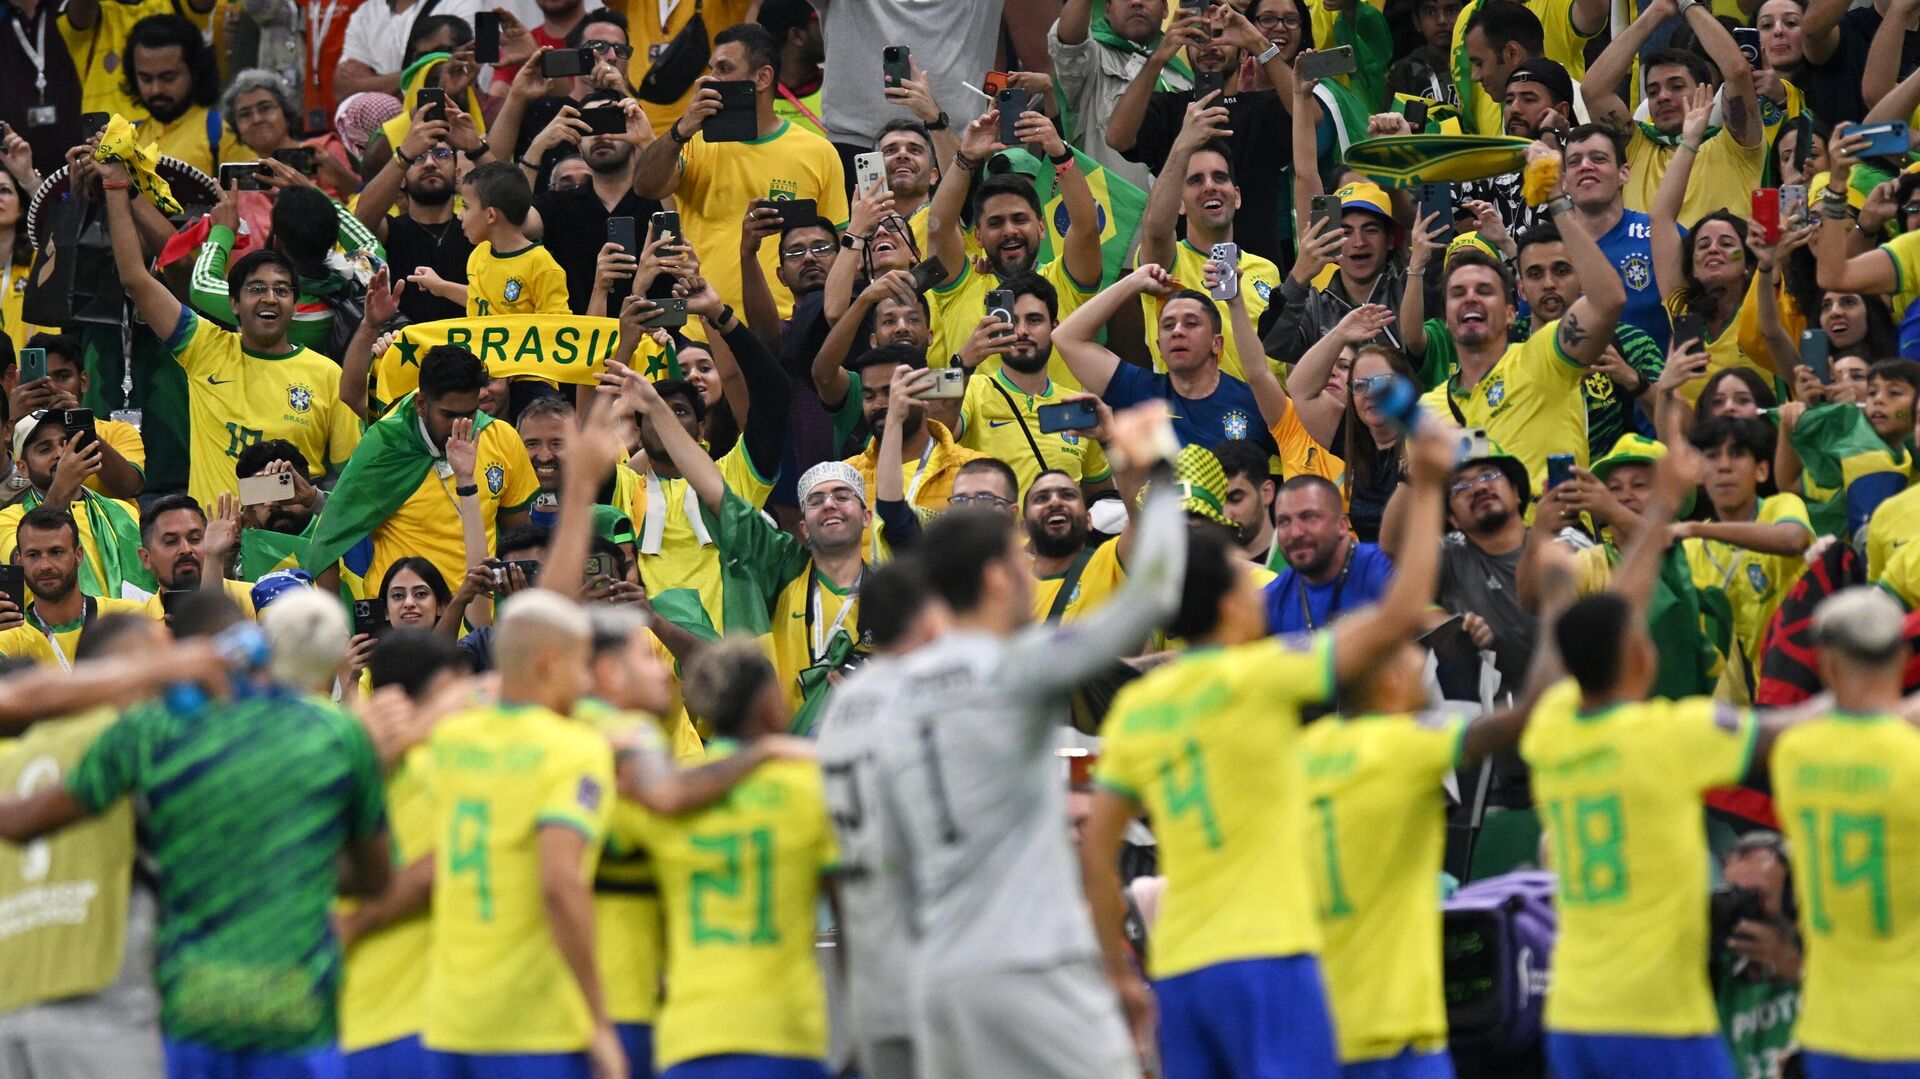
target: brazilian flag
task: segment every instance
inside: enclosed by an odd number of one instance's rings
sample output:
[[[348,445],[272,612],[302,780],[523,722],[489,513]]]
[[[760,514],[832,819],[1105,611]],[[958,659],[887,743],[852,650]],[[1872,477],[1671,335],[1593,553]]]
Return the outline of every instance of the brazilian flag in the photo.
[[[1815,535],[1836,535],[1849,542],[1863,541],[1866,519],[1881,500],[1904,489],[1912,456],[1902,447],[1890,447],[1872,427],[1859,407],[1848,402],[1809,407],[1795,425],[1789,440],[1802,461],[1802,487]]]
[[[1119,280],[1146,206],[1146,192],[1107,170],[1085,153],[1069,146],[1092,192],[1098,214],[1103,261],[1101,288]],[[1070,222],[1063,198],[1056,188],[1052,166],[1023,147],[1002,151],[998,156],[1006,170],[1029,178],[1043,206],[1046,226],[1038,262],[1050,261],[1063,242]]]
[[[242,579],[251,583],[276,570],[300,568],[300,560],[310,542],[317,517],[303,534],[292,535],[256,528],[243,529],[241,533],[239,568]],[[340,559],[339,587],[341,598],[348,603],[361,597],[364,586],[364,576],[371,564],[372,544],[370,539],[365,539],[344,554]]]

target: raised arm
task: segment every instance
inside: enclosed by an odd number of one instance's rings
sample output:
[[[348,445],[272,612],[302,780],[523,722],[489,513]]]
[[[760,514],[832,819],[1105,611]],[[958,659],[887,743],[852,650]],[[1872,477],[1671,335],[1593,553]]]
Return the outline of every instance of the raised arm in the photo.
[[[1641,619],[1645,618],[1673,530],[1670,523],[1686,497],[1696,490],[1704,471],[1698,452],[1684,440],[1669,444],[1667,455],[1655,464],[1653,495],[1614,573],[1610,589],[1631,604]]]
[[[1582,293],[1569,307],[1559,321],[1557,343],[1566,357],[1583,366],[1592,366],[1602,358],[1611,341],[1626,303],[1624,284],[1608,258],[1568,203],[1557,200],[1549,204],[1551,214],[1560,231],[1567,254],[1582,282]],[[1677,157],[1686,155],[1684,148]]]
[[[1453,468],[1459,431],[1430,416],[1412,436],[1409,452],[1410,482],[1393,500],[1406,503],[1402,510],[1407,516],[1395,557],[1395,570],[1390,584],[1378,602],[1346,616],[1333,625],[1335,678],[1344,685],[1375,667],[1394,648],[1414,635],[1436,593],[1441,552],[1444,487]]]
[[[1632,130],[1632,113],[1620,95],[1620,87],[1630,74],[1635,60],[1663,22],[1677,13],[1673,0],[1652,0],[1623,32],[1614,38],[1589,67],[1580,85],[1580,91],[1592,122],[1605,124],[1623,132]]]
[[[1074,376],[1090,392],[1103,395],[1121,361],[1116,355],[1095,341],[1096,336],[1122,305],[1135,302],[1143,292],[1164,298],[1174,291],[1173,282],[1165,270],[1157,264],[1146,264],[1085,302],[1055,328],[1052,339],[1055,348]]]
[[[102,180],[115,265],[122,283],[142,320],[163,341],[171,340],[183,318],[189,317],[179,299],[160,281],[148,272],[146,260],[135,226],[131,201],[132,194],[127,170],[119,162],[102,162],[98,165]]]
[[[839,322],[845,315],[854,295],[854,289],[865,268],[865,248],[872,240],[881,221],[895,214],[895,199],[883,176],[864,192],[856,187],[852,194],[847,232],[861,248],[858,252],[834,260],[824,290],[823,310],[830,325]]]
[[[1165,67],[1182,48],[1203,43],[1210,37],[1203,14],[1183,6],[1147,59],[1139,73],[1134,76],[1116,103],[1108,123],[1105,140],[1110,148],[1124,154],[1134,147],[1153,94]]]
[[[1398,318],[1401,338],[1409,358],[1418,361],[1426,355],[1428,345],[1426,327],[1426,280],[1429,273],[1434,272],[1436,255],[1445,248],[1446,224],[1436,221],[1438,212],[1423,216],[1417,224],[1410,248],[1407,274],[1408,284],[1403,290]]]
[[[967,261],[961,218],[969,188],[969,173],[979,170],[991,156],[1006,147],[997,138],[999,112],[992,107],[967,126],[962,133],[950,170],[943,170],[942,179],[930,201],[926,225],[930,257],[937,257],[949,271],[950,281],[958,278]]]
[[[1711,86],[1702,85],[1695,88],[1688,105],[1678,146],[1658,187],[1650,207],[1651,231],[1650,244],[1654,262],[1655,282],[1663,301],[1686,288],[1682,242],[1678,220],[1710,114],[1713,100]],[[1573,215],[1563,215],[1562,220],[1569,220]]]
[[[689,312],[701,318],[707,325],[710,339],[718,338],[716,360],[721,346],[730,352],[746,388],[750,404],[741,426],[741,441],[753,467],[762,476],[776,475],[787,437],[791,384],[778,362],[737,314],[724,322],[720,321],[724,306],[716,290],[702,277],[682,278],[674,291],[686,299]]]
[[[1862,94],[1870,109],[1862,122],[1873,123],[1896,119],[1908,119],[1920,104],[1920,85],[1911,74],[1899,79],[1905,37],[1920,5],[1916,0],[1891,0],[1871,40],[1862,77]],[[1846,0],[1818,0],[1807,10],[1807,20],[1812,20],[1815,8],[1823,6],[1836,8],[1835,23],[1846,8]],[[1816,44],[1812,35],[1805,33],[1808,22],[1803,22],[1803,51],[1811,63],[1825,62],[1815,59]],[[1833,46],[1837,47],[1840,36],[1836,26],[1831,35]],[[1905,111],[1894,111],[1905,101]]]
[[[892,296],[904,303],[916,302],[909,272],[895,269],[877,278],[856,296],[841,317],[834,322],[811,362],[810,373],[822,404],[830,411],[839,408],[851,391],[852,381],[843,364],[856,347],[856,340],[867,317],[882,297]]]
[[[685,170],[680,150],[698,134],[705,120],[719,111],[721,103],[719,91],[712,86],[713,78],[702,78],[688,103],[685,113],[671,125],[664,137],[656,138],[638,152],[634,176],[634,191],[643,198],[663,199],[675,194]]]
[[[1739,145],[1746,147],[1759,146],[1764,134],[1752,64],[1747,59],[1729,30],[1720,23],[1709,4],[1692,3],[1685,10],[1686,24],[1695,32],[1698,42],[1722,74],[1724,81],[1721,97],[1722,114],[1727,128]]]
[[[1853,125],[1838,126],[1829,142],[1830,173],[1827,187],[1816,194],[1821,198],[1815,209],[1820,217],[1820,227],[1813,244],[1817,283],[1822,290],[1880,294],[1895,293],[1901,282],[1892,256],[1877,247],[1849,257],[1849,234],[1852,222],[1848,196],[1851,171],[1868,141],[1852,133]]]
[[[1167,179],[1152,186],[1140,224],[1137,262],[1172,265],[1177,253],[1176,229],[1179,223],[1186,170],[1192,154],[1211,139],[1232,137],[1226,127],[1227,110],[1220,102],[1220,92],[1210,92],[1207,97],[1188,104],[1183,124],[1158,174]]]
[[[1288,389],[1305,430],[1319,443],[1329,447],[1345,412],[1345,402],[1326,394],[1326,385],[1341,355],[1348,347],[1356,347],[1377,337],[1395,318],[1394,312],[1383,304],[1364,304],[1349,311],[1331,331],[1313,344],[1295,365],[1288,378]],[[1421,291],[1417,283],[1406,292],[1412,295]]]
[[[616,361],[610,361],[600,379],[602,393],[618,393],[627,407],[646,417],[658,435],[674,467],[680,471],[703,505],[711,512],[719,513],[728,488],[718,467],[663,401],[645,376]]]
[[[1253,393],[1261,413],[1264,427],[1270,429],[1281,422],[1289,408],[1295,407],[1287,389],[1273,373],[1262,348],[1261,341],[1246,308],[1244,282],[1228,302],[1229,328],[1235,348],[1242,359],[1242,368],[1246,383]],[[1216,285],[1218,276],[1218,264],[1209,259],[1205,264],[1205,285],[1209,291]]]
[[[1801,25],[1803,54],[1809,64],[1818,65],[1826,63],[1838,49],[1841,37],[1839,24],[1850,6],[1849,0],[1811,0],[1805,7]],[[1893,17],[1902,5],[1903,0],[1895,0],[1889,7],[1888,16],[1881,24],[1883,29],[1890,23],[1895,23],[1893,36],[1896,41],[1904,35],[1904,20],[1896,23]],[[1897,61],[1898,49],[1897,44],[1893,56]]]
[[[1313,92],[1319,80],[1294,79],[1290,113],[1290,132],[1294,161],[1311,163],[1303,167],[1294,168],[1293,182],[1295,229],[1302,237],[1305,247],[1306,229],[1299,224],[1306,219],[1302,211],[1310,208],[1312,197],[1326,193],[1318,164],[1318,124],[1321,110]],[[1308,49],[1302,51],[1309,54],[1314,50]]]

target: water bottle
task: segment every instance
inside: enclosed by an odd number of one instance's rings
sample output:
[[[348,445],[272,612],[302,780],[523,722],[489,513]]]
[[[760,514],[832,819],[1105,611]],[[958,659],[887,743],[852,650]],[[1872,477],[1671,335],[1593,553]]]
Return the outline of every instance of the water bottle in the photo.
[[[243,689],[248,677],[265,666],[270,656],[270,646],[265,633],[253,621],[243,621],[225,629],[210,639],[217,656],[225,663],[236,692]],[[162,697],[169,710],[177,714],[187,714],[197,711],[208,703],[210,698],[198,684],[187,682],[168,685]]]

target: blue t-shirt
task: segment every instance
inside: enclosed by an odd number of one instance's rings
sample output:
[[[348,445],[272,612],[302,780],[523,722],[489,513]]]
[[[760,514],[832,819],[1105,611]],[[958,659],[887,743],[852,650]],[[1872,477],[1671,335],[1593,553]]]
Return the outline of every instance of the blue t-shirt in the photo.
[[[1620,220],[1608,233],[1597,239],[1597,244],[1624,282],[1627,300],[1621,321],[1633,325],[1653,338],[1663,354],[1668,349],[1671,326],[1655,279],[1651,249],[1651,224],[1649,215],[1628,209],[1624,211]]]
[[[1101,398],[1115,411],[1152,400],[1166,400],[1171,407],[1173,428],[1182,445],[1196,444],[1210,450],[1227,440],[1249,439],[1275,453],[1272,440],[1250,387],[1243,381],[1222,372],[1216,389],[1205,398],[1191,399],[1176,394],[1169,375],[1153,373],[1124,362],[1117,367]]]
[[[1393,571],[1391,559],[1374,544],[1356,542],[1348,569],[1324,585],[1310,585],[1290,566],[1264,588],[1269,634],[1299,633],[1327,627],[1338,615],[1377,601],[1388,585]]]

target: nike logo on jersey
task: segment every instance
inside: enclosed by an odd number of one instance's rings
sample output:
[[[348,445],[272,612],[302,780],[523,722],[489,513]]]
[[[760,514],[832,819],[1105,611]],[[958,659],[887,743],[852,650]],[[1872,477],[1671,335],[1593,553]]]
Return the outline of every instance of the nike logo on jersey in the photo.
[[[988,422],[991,428],[997,428],[1009,425],[1015,422],[1014,420],[996,420]]]
[[[206,377],[208,384],[215,386],[230,384],[236,380],[219,380],[210,375]]]

